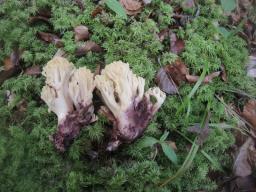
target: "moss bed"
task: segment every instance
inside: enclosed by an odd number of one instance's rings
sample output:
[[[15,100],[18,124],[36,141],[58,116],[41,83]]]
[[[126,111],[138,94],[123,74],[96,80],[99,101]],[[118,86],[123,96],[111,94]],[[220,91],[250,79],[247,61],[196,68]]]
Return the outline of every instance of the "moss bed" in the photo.
[[[222,98],[227,104],[236,99],[233,89],[245,91],[249,94],[255,94],[252,81],[246,77],[245,64],[248,58],[248,54],[245,41],[234,34],[227,37],[220,32],[215,22],[225,25],[228,21],[224,16],[221,7],[213,0],[199,0],[200,13],[184,26],[173,30],[177,35],[185,41],[185,49],[179,56],[187,65],[191,74],[200,75],[205,65],[207,74],[220,69],[222,64],[226,67],[228,81],[224,82],[219,78],[214,78],[213,82],[201,85],[190,100],[190,112],[188,116],[186,107],[182,107],[194,84],[183,83],[179,88],[179,95],[170,95],[152,121],[141,138],[130,144],[122,145],[116,152],[110,153],[105,152],[101,145],[106,141],[105,127],[109,125],[105,118],[100,116],[97,122],[82,130],[79,136],[64,154],[57,152],[49,138],[56,130],[57,118],[53,113],[49,113],[46,105],[40,98],[40,93],[45,80],[43,76],[33,76],[22,73],[6,80],[0,88],[0,191],[36,192],[83,191],[218,191],[218,181],[222,176],[229,175],[232,167],[233,159],[228,151],[235,141],[232,129],[224,129],[222,125],[236,125],[236,120],[226,114],[225,107],[217,98]],[[29,18],[43,8],[50,9],[52,14],[50,21],[54,32],[60,34],[63,41],[67,59],[77,66],[85,66],[94,71],[99,64],[103,65],[119,60],[129,63],[134,73],[146,78],[146,87],[155,86],[155,75],[159,68],[174,61],[178,56],[170,52],[168,42],[158,40],[157,35],[160,31],[173,25],[175,21],[172,17],[175,8],[182,3],[178,0],[172,1],[153,0],[149,5],[145,6],[137,16],[129,16],[126,21],[106,7],[104,12],[93,17],[91,13],[98,6],[97,1],[83,0],[85,7],[83,11],[72,1],[49,1],[45,0],[31,1],[10,0],[0,4],[0,41],[3,46],[0,50],[0,62],[10,55],[13,49],[18,47],[23,50],[21,64],[22,70],[34,65],[44,66],[58,50],[53,44],[47,44],[37,38],[37,32],[49,30],[49,26],[43,23],[28,24]],[[187,131],[188,127],[203,120],[207,105],[211,111],[210,126],[211,131],[208,138],[198,150],[190,166],[183,174],[164,186],[158,186],[165,180],[176,173],[183,163],[190,151],[191,143],[187,139],[194,141],[196,135]],[[78,25],[85,25],[89,28],[91,35],[90,39],[103,47],[104,51],[100,53],[90,52],[81,58],[74,55],[76,45],[73,28]],[[178,158],[177,166],[169,160],[158,147],[150,148],[143,148],[141,142],[146,135],[159,139],[165,131],[169,131],[168,141],[174,141],[177,147],[176,154]],[[11,103],[7,104],[6,95],[7,89],[16,95]],[[188,15],[195,15],[195,9],[184,9],[184,13]]]

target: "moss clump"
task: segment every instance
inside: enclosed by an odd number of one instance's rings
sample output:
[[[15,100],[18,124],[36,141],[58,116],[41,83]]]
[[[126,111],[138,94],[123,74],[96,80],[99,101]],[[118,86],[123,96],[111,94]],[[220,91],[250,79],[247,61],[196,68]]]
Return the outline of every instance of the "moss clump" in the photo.
[[[151,149],[142,149],[141,142],[142,138],[129,145],[125,145],[117,152],[113,154],[105,154],[99,147],[104,137],[106,120],[100,117],[98,122],[82,132],[65,154],[58,154],[49,140],[48,136],[55,132],[57,120],[54,115],[48,113],[46,105],[39,99],[42,86],[43,79],[24,75],[19,75],[8,80],[0,87],[0,115],[1,119],[0,130],[0,187],[1,191],[117,191],[194,191],[201,190],[212,191],[218,188],[216,184],[209,176],[209,172],[219,170],[218,166],[211,163],[200,151],[204,150],[212,159],[224,167],[230,166],[230,156],[225,152],[235,141],[230,130],[225,130],[217,125],[222,121],[232,125],[235,121],[225,116],[224,108],[216,98],[215,94],[222,95],[227,102],[233,100],[233,94],[226,90],[239,89],[255,94],[251,82],[246,78],[243,65],[248,57],[244,41],[235,35],[225,38],[218,31],[214,23],[222,18],[220,8],[213,0],[200,1],[201,13],[183,28],[175,32],[186,40],[186,48],[181,57],[189,67],[191,73],[199,75],[207,65],[207,74],[217,70],[224,64],[228,75],[228,82],[224,83],[220,79],[216,78],[213,83],[200,86],[191,101],[191,111],[189,117],[186,117],[186,110],[181,108],[182,102],[192,89],[191,85],[183,84],[180,89],[180,96],[169,96],[155,119],[149,126],[145,134],[158,138],[163,134],[164,130],[170,130],[170,140],[174,140],[178,148],[177,155],[180,163],[175,167],[159,150],[155,159],[151,157]],[[124,21],[108,10],[93,19],[91,13],[97,5],[89,0],[84,0],[85,9],[82,13],[72,1],[54,1],[50,3],[44,0],[29,2],[15,0],[2,3],[0,9],[0,41],[5,47],[0,53],[0,61],[10,54],[13,48],[18,47],[24,50],[22,67],[27,67],[35,64],[43,66],[54,55],[57,50],[53,45],[47,45],[36,38],[36,32],[49,30],[47,25],[43,24],[28,25],[28,18],[42,8],[49,7],[52,11],[51,21],[55,32],[61,34],[65,45],[64,49],[68,54],[68,59],[78,66],[86,66],[94,70],[99,62],[109,63],[115,60],[122,60],[131,64],[134,73],[144,77],[148,85],[154,85],[154,75],[160,66],[159,61],[165,64],[176,57],[168,51],[168,47],[162,44],[157,40],[156,35],[160,30],[166,28],[173,22],[171,17],[173,9],[181,1],[176,1],[170,5],[159,0],[153,0],[149,6],[145,7],[138,17]],[[182,134],[193,140],[196,136],[187,131],[187,127],[192,124],[201,122],[207,103],[210,103],[212,115],[210,123],[216,125],[211,127],[211,134],[207,140],[197,154],[189,170],[180,178],[175,180],[164,187],[159,188],[158,183],[167,177],[175,174],[189,152],[190,143],[174,130],[179,130]],[[72,30],[74,26],[81,24],[87,25],[92,33],[91,39],[106,49],[104,53],[89,53],[81,58],[74,57],[74,52],[76,47]],[[14,100],[8,106],[5,99],[5,90],[10,90],[16,95]],[[99,153],[97,157],[91,149],[95,149]],[[25,109],[21,109],[21,100]],[[194,12],[189,9],[188,13]]]

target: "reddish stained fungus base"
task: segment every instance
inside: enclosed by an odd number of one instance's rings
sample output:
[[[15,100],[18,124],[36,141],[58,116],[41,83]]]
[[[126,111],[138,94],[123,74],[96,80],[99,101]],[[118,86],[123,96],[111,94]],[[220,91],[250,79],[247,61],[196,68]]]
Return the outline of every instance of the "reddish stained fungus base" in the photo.
[[[101,108],[101,113],[102,111],[103,115],[107,117],[109,121],[113,122],[113,128],[111,131],[111,139],[107,147],[107,151],[114,151],[123,143],[130,143],[141,136],[144,132],[154,114],[153,105],[148,98],[144,97],[139,103],[135,103],[135,99],[132,106],[125,112],[121,113],[118,117],[114,117],[112,113],[108,108],[104,107]]]
[[[58,151],[62,152],[66,151],[67,148],[79,134],[81,129],[83,127],[88,125],[95,120],[94,109],[93,105],[91,104],[83,108],[82,104],[77,110],[76,110],[69,113],[64,121],[58,125],[58,129],[57,133],[53,134],[51,137],[51,139],[55,146]]]

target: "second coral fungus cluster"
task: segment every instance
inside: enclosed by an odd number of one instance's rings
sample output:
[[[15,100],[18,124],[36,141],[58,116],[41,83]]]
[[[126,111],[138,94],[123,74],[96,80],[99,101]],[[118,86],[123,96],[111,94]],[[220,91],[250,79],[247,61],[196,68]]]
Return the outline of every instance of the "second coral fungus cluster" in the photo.
[[[67,146],[78,136],[81,129],[85,126],[96,120],[94,109],[92,102],[94,88],[97,87],[106,106],[102,106],[100,111],[114,124],[111,133],[111,137],[107,147],[108,151],[116,150],[121,143],[129,143],[141,136],[154,115],[163,103],[166,96],[158,87],[151,88],[144,93],[145,80],[141,77],[136,76],[130,69],[128,64],[120,61],[114,62],[108,65],[102,70],[101,74],[95,77],[91,71],[84,67],[76,69],[73,64],[69,62],[63,57],[55,57],[44,66],[43,74],[46,78],[46,84],[42,90],[41,96],[48,106],[50,111],[52,111],[58,116],[58,130],[52,137],[55,147],[60,151],[65,151]],[[156,98],[154,103],[151,97]]]

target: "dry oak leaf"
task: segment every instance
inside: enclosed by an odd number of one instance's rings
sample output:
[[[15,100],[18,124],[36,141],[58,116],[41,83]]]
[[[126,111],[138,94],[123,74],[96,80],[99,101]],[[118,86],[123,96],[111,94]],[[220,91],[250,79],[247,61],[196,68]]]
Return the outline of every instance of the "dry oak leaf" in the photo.
[[[186,76],[188,73],[188,69],[184,63],[180,60],[176,60],[174,64],[170,64],[165,66],[165,67],[160,68],[156,76],[156,82],[162,91],[168,94],[177,94],[178,92],[178,87],[180,84],[182,82],[186,80]]]
[[[158,86],[161,90],[167,94],[178,94],[178,88],[176,84],[174,82],[171,76],[166,72],[165,67],[161,67],[157,73],[156,78],[156,82]]]
[[[120,4],[123,6],[126,11],[127,14],[130,15],[135,15],[139,13],[140,13],[142,7],[142,3],[138,1],[134,0],[120,0]]]

